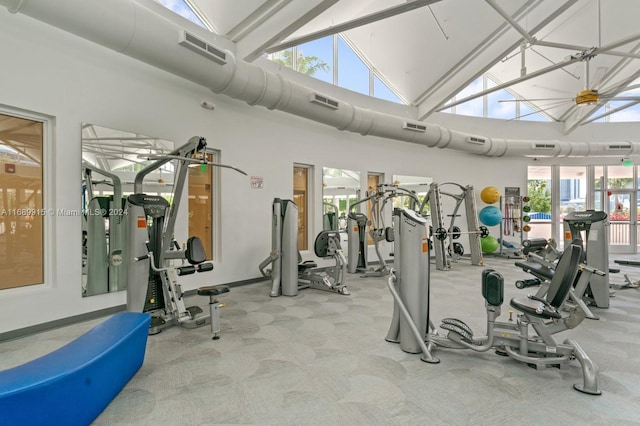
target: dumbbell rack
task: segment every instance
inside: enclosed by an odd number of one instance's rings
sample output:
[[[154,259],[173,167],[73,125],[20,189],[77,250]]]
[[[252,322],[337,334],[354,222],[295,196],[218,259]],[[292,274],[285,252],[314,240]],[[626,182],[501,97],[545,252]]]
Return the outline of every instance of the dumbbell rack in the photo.
[[[503,257],[512,258],[521,258],[522,256],[518,254],[524,240],[522,206],[523,208],[523,197],[520,196],[520,187],[505,187],[504,196],[500,196],[500,210],[502,213],[502,219],[500,222],[500,241],[499,245],[500,249],[498,255]],[[505,236],[515,236],[519,238],[517,249],[505,249],[503,242]]]

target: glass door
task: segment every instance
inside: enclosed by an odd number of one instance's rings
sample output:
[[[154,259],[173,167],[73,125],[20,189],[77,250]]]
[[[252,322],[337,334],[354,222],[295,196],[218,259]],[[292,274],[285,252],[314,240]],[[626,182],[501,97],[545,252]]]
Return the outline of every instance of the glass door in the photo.
[[[611,190],[607,192],[605,207],[605,211],[608,214],[610,223],[609,238],[610,245],[609,249],[610,253],[634,253],[637,242],[637,219],[637,204],[635,191],[621,190]]]
[[[609,253],[634,253],[636,249],[636,241],[637,237],[636,232],[636,212],[637,208],[636,195],[637,190],[634,190],[634,168],[623,166],[615,166],[609,165],[606,171],[606,192],[603,193],[603,210],[608,214],[610,223],[609,236]]]

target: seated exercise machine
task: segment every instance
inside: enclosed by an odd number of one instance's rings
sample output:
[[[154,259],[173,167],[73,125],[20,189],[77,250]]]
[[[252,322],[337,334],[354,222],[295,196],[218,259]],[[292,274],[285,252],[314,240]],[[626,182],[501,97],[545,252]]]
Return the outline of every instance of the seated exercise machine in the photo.
[[[525,280],[519,280],[515,282],[516,287],[521,289],[527,287],[541,285],[536,294],[537,297],[544,297],[548,290],[556,269],[558,260],[563,253],[557,250],[555,240],[538,238],[523,241],[523,252],[527,257],[525,261],[515,262],[515,265],[536,278]],[[573,285],[569,290],[568,298],[566,302],[570,305],[578,305],[586,313],[586,318],[595,320],[600,319],[588,308],[587,304],[593,303],[587,292],[589,283],[593,276],[604,276],[605,272],[585,264],[581,261],[578,274]],[[582,241],[577,239],[571,243],[582,246]]]
[[[206,138],[194,136],[184,145],[166,155],[147,158],[155,161],[136,174],[134,184],[134,193],[128,197],[126,202],[127,234],[126,256],[127,262],[127,310],[133,312],[147,312],[152,315],[149,334],[156,334],[175,324],[189,329],[211,324],[212,339],[217,339],[220,328],[218,309],[221,305],[214,297],[229,291],[229,287],[222,285],[200,287],[197,291],[198,295],[210,296],[210,312],[206,315],[199,306],[186,307],[184,301],[184,293],[179,282],[179,276],[211,271],[214,264],[205,261],[205,250],[199,238],[193,237],[188,239],[183,250],[174,238],[174,228],[188,172],[188,164],[195,163],[230,168],[246,175],[243,171],[231,166],[205,161]],[[155,195],[148,195],[143,192],[143,181],[145,176],[170,161],[177,161],[174,183],[173,203],[171,204],[163,197]],[[174,266],[173,261],[181,261],[181,266]]]
[[[577,359],[582,369],[583,383],[574,385],[574,389],[584,393],[600,395],[597,380],[598,368],[579,345],[572,339],[566,339],[563,344],[556,341],[554,334],[576,327],[586,316],[578,305],[564,316],[559,310],[566,298],[578,272],[582,249],[579,245],[572,244],[563,252],[545,297],[531,296],[511,299],[510,306],[520,312],[515,319],[511,318],[505,322],[495,321],[500,315],[504,294],[504,279],[496,270],[486,269],[482,272],[482,291],[487,314],[487,335],[475,338],[471,329],[462,321],[452,318],[444,318],[441,327],[448,332],[446,336],[439,335],[429,318],[429,267],[426,220],[413,212],[402,209],[394,222],[397,270],[392,273],[387,283],[394,299],[394,311],[392,321],[386,340],[395,343],[399,343],[402,350],[409,353],[422,353],[421,360],[430,363],[438,363],[439,359],[430,352],[436,347],[456,349],[470,349],[476,352],[484,352],[494,349],[498,353],[537,368],[566,366],[572,359]],[[535,333],[530,334],[530,325]]]
[[[539,285],[544,281],[551,278],[556,265],[557,260],[561,256],[562,252],[557,249],[557,243],[554,239],[535,238],[537,239],[528,239],[523,241],[523,253],[526,257],[525,261],[515,262],[515,265],[530,273],[537,278],[529,280],[518,280],[515,284],[517,288],[522,289],[527,287]]]
[[[302,257],[297,249],[298,233],[298,210],[296,204],[291,200],[275,198],[272,204],[272,249],[269,255],[259,266],[261,274],[272,281],[271,296],[296,296],[299,290],[310,288],[329,291],[344,295],[350,294],[344,282],[346,267],[346,261],[340,243],[340,235],[338,231],[322,231],[316,238],[314,245],[315,255],[323,259],[334,259],[336,265],[324,267],[320,267],[313,261],[302,262]],[[272,269],[267,269],[268,265],[272,265]]]

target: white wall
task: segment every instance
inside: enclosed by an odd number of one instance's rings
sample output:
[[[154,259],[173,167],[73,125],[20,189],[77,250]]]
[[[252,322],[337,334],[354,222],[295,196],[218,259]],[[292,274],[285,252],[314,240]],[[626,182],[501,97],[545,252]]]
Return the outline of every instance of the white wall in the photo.
[[[50,167],[53,191],[47,195],[53,208],[77,210],[81,207],[80,125],[87,122],[162,138],[181,144],[194,135],[206,136],[210,146],[221,150],[221,162],[236,165],[251,175],[264,177],[264,190],[250,189],[248,178],[226,169],[222,173],[219,262],[213,272],[194,275],[183,281],[183,289],[188,290],[203,284],[227,283],[259,277],[258,265],[270,252],[270,215],[272,198],[292,198],[292,170],[293,162],[314,165],[313,236],[322,229],[321,196],[323,166],[355,170],[366,176],[368,172],[384,173],[388,183],[394,174],[432,177],[436,181],[453,181],[481,188],[488,185],[526,187],[526,160],[488,158],[344,132],[290,115],[248,105],[213,93],[204,88],[19,14],[13,15],[0,8],[0,105],[52,116],[55,123],[54,138],[46,167]],[[81,298],[81,222],[79,217],[57,217],[52,220],[53,232],[45,251],[47,260],[53,262],[44,285],[0,291],[0,333],[124,304],[125,292]],[[199,107],[202,99],[216,103],[215,112]],[[362,191],[366,191],[366,179],[362,180]]]

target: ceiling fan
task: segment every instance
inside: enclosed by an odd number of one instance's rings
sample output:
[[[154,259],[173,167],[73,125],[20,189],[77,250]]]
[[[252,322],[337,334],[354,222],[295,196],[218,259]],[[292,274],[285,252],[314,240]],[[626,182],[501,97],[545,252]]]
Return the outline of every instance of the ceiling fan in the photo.
[[[609,67],[598,67],[590,83],[589,80],[589,60],[585,60],[585,89],[578,91],[573,97],[543,98],[532,98],[518,99],[500,100],[497,102],[515,102],[519,101],[530,102],[555,101],[563,101],[561,102],[554,102],[552,108],[560,107],[569,102],[579,106],[590,105],[594,105],[601,101],[619,101],[640,102],[640,95],[636,96],[619,96],[615,95],[620,91],[621,86],[615,86],[603,92],[599,90]],[[636,88],[636,85],[624,88],[625,91]]]

